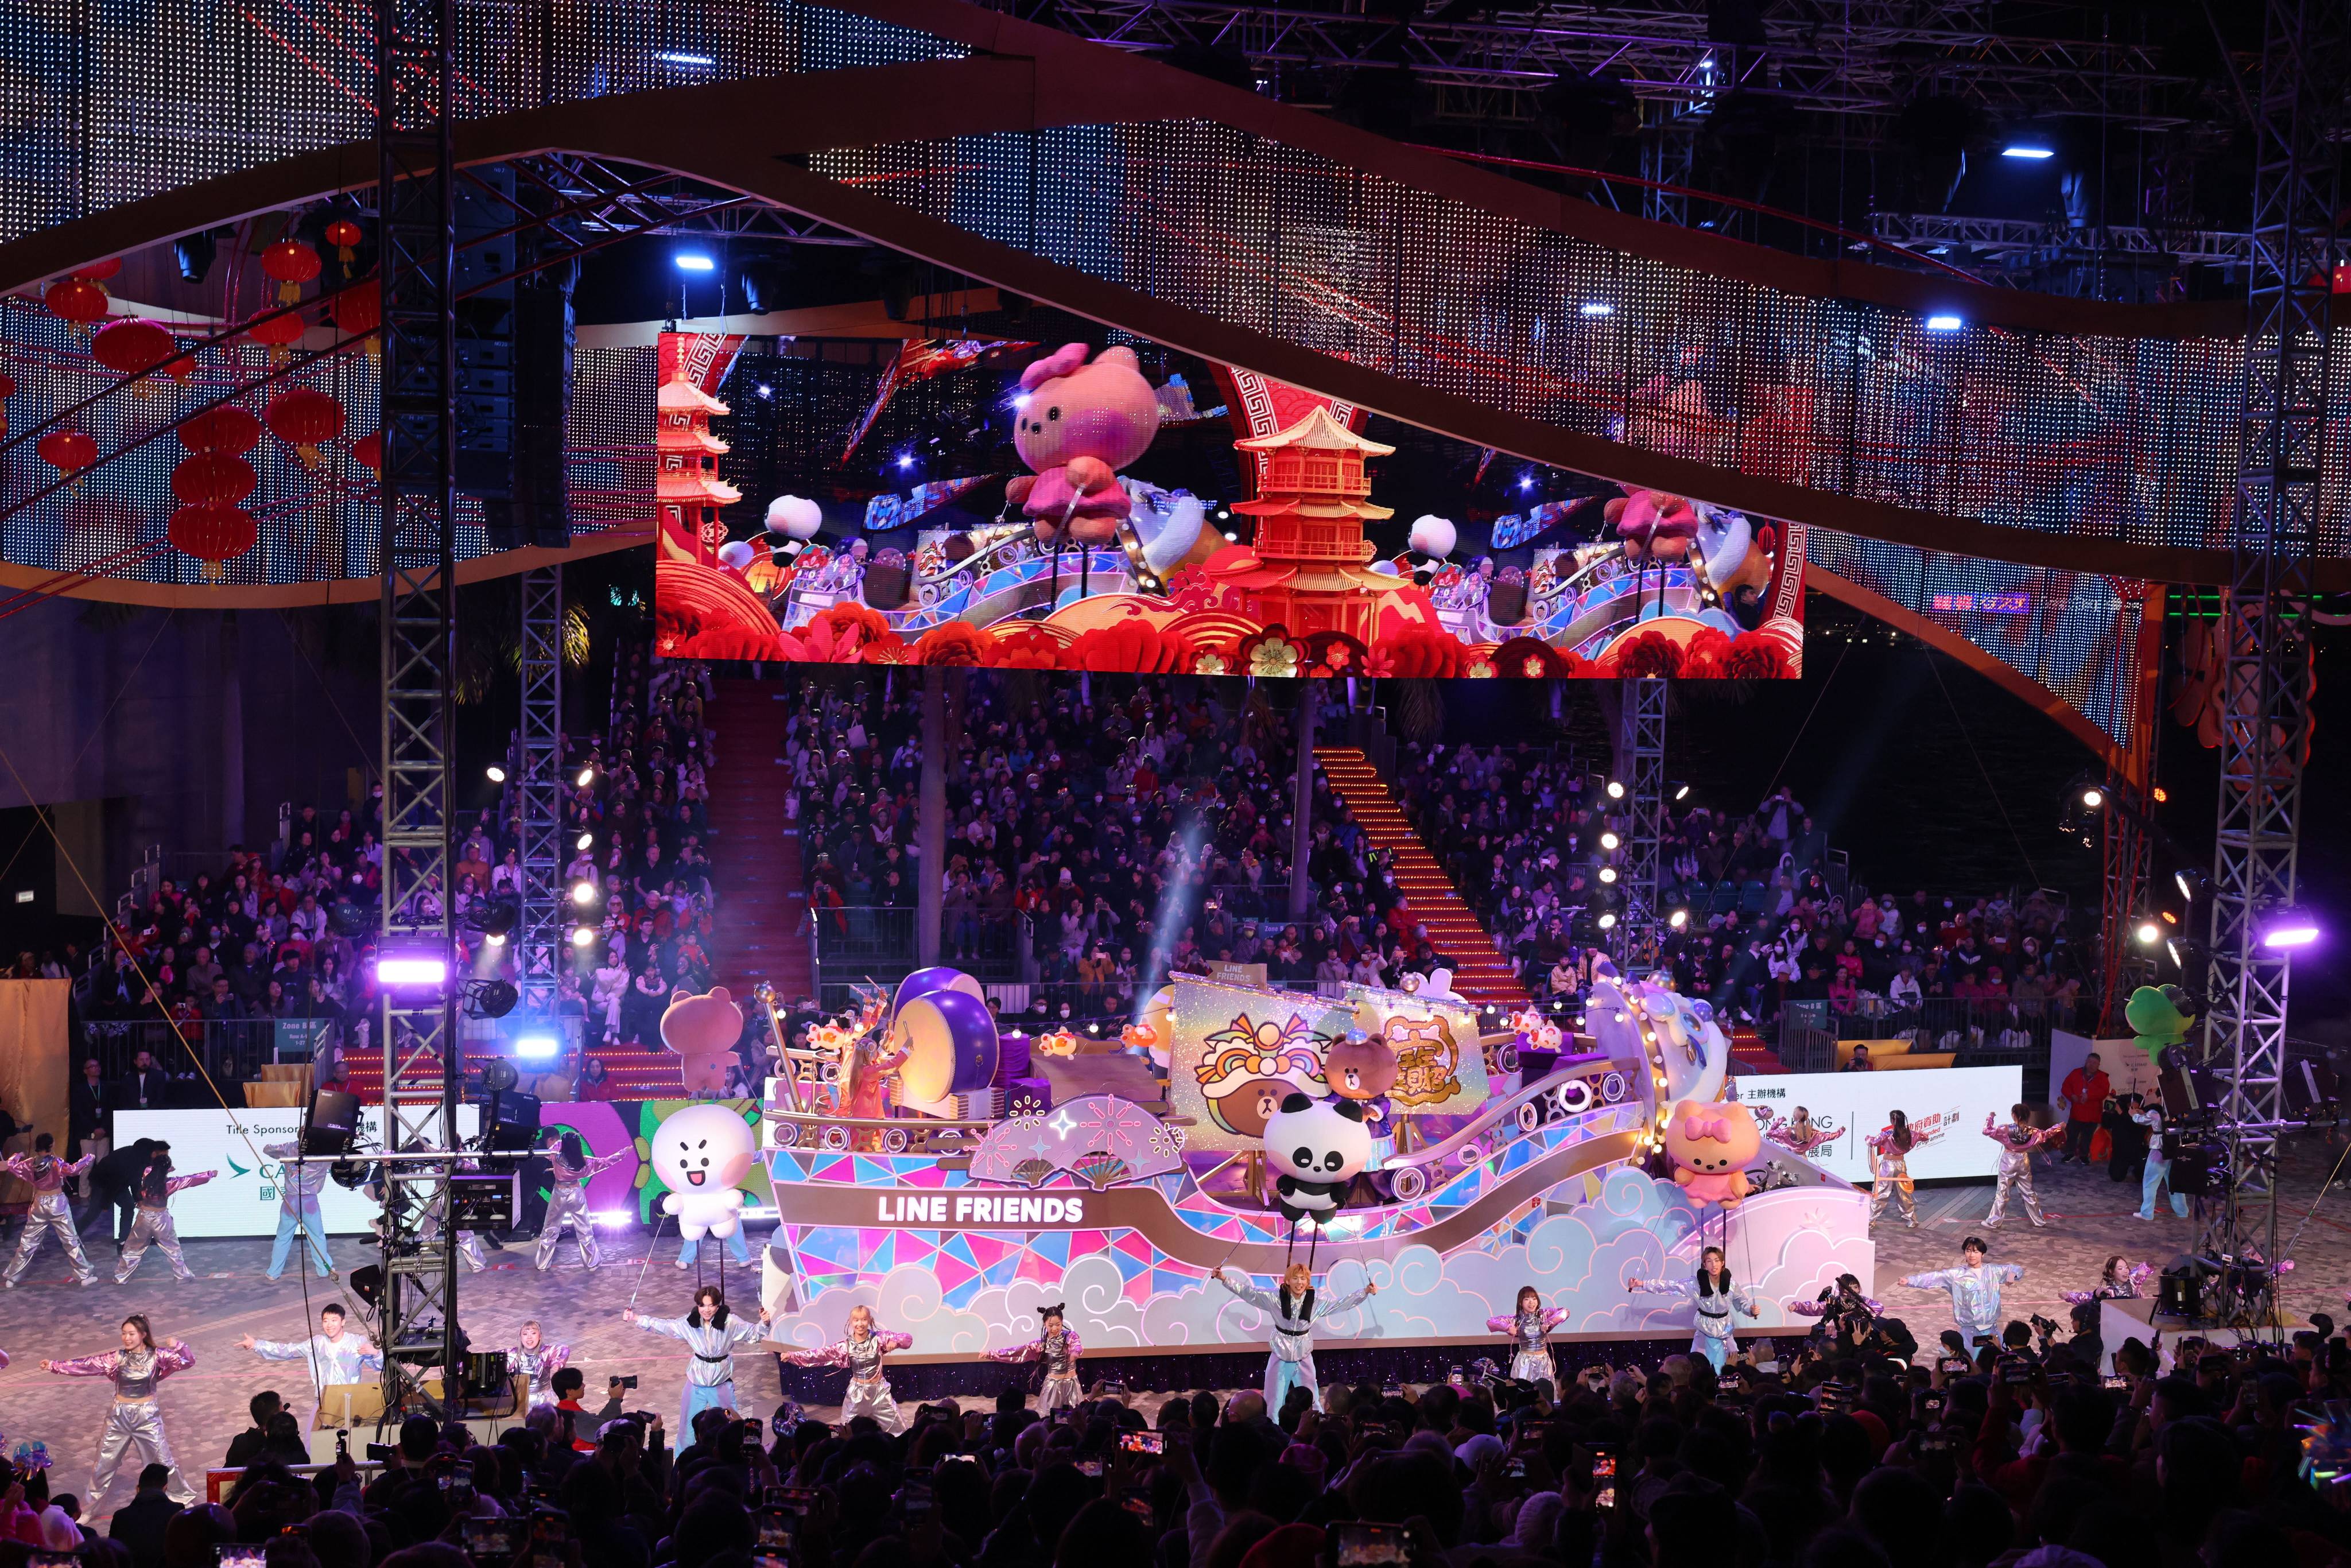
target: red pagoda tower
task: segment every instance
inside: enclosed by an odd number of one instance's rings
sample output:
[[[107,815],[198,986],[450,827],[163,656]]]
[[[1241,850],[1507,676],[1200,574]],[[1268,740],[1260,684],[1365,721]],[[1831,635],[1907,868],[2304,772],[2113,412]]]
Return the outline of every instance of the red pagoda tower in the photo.
[[[1236,448],[1258,455],[1260,478],[1258,499],[1237,503],[1232,509],[1258,519],[1252,560],[1217,576],[1249,595],[1254,618],[1301,636],[1333,630],[1369,644],[1375,640],[1381,611],[1391,596],[1411,586],[1408,580],[1369,570],[1375,548],[1364,535],[1364,523],[1391,517],[1392,510],[1370,503],[1366,458],[1388,455],[1395,449],[1356,435],[1319,404],[1296,423],[1272,434],[1237,441]]]
[[[709,431],[710,416],[729,413],[728,405],[702,391],[681,363],[659,387],[655,445],[657,508],[664,556],[715,566],[726,535],[717,509],[738,502],[741,492],[718,478],[715,460],[730,450],[730,444]]]

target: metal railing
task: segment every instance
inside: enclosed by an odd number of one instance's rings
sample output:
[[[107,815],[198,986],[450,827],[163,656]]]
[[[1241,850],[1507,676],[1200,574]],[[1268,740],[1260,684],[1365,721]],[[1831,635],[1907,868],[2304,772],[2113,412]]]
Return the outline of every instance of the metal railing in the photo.
[[[2052,1029],[2072,1029],[2076,1009],[2045,999],[1927,998],[1913,1007],[1898,1007],[1876,997],[1864,997],[1851,1012],[1837,1013],[1827,1001],[1811,998],[1787,1001],[1782,1009],[1776,1054],[1790,1071],[1827,1071],[1839,1070],[1840,1044],[1901,1040],[1914,1052],[1953,1054],[1955,1067],[2021,1064],[2030,1079],[2045,1071]]]
[[[110,1081],[129,1073],[138,1054],[146,1051],[158,1068],[175,1081],[193,1083],[193,1103],[208,1101],[181,1040],[201,1054],[205,1071],[224,1087],[256,1078],[260,1065],[308,1061],[332,1040],[336,1023],[327,1019],[251,1019],[200,1021],[175,1027],[161,1019],[131,1020],[90,1020],[83,1026],[82,1055],[99,1060],[102,1076]]]

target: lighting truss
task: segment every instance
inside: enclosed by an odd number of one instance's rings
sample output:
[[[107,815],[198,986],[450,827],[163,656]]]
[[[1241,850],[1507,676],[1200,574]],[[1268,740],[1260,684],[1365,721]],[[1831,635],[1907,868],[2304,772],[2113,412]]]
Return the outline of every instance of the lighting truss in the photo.
[[[2263,920],[2294,903],[2304,747],[2308,733],[2312,653],[2288,607],[2307,598],[2321,486],[2327,389],[2329,289],[2338,250],[2332,228],[2338,186],[2329,110],[2338,110],[2344,19],[2329,0],[2268,0],[2255,108],[2256,155],[2249,323],[2231,589],[2222,605],[2220,774],[2204,1059],[2222,1085],[2215,1129],[2228,1165],[2220,1197],[2199,1200],[2199,1255],[2216,1268],[2248,1261],[2276,1264],[2276,1144],[2282,1129],[2290,956],[2261,945]],[[2275,1300],[2272,1280],[2254,1301],[2231,1304],[2265,1322]]]
[[[2073,116],[2150,131],[2184,124],[2201,84],[2164,71],[2152,46],[2110,41],[2018,37],[1985,26],[1986,7],[1969,0],[1867,0],[1827,10],[1786,0],[1760,7],[1763,43],[1735,47],[1710,40],[1708,8],[1571,4],[1484,13],[1481,20],[1448,18],[1458,6],[1401,22],[1394,11],[1243,5],[1235,0],[1059,0],[1019,7],[1036,20],[1113,46],[1155,53],[1189,45],[1237,49],[1269,83],[1287,68],[1322,70],[1403,65],[1434,90],[1439,119],[1532,120],[1537,95],[1561,72],[1619,75],[1636,96],[1694,108],[1733,88],[1771,94],[1819,112],[1886,119],[1918,91],[1948,92],[1981,104],[2001,118]]]
[[[406,946],[453,960],[451,916],[454,814],[451,677],[455,666],[455,182],[450,131],[455,0],[376,0],[380,235],[382,277],[381,548],[383,726],[382,951]],[[380,1333],[388,1411],[431,1409],[425,1379],[439,1372],[446,1392],[455,1389],[457,1281],[454,1226],[419,1234],[420,1217],[445,1209],[455,1141],[460,1077],[453,984],[430,997],[385,992],[385,1149],[425,1157],[384,1166],[384,1280]]]
[[[2106,809],[2101,812],[2102,913],[2098,1003],[2101,1038],[2115,1034],[2123,1018],[2123,1005],[2133,990],[2153,981],[2155,951],[2137,941],[2137,927],[2149,917],[2154,842],[2144,808],[2127,780],[2110,768],[2103,787],[2106,792]]]
[[[1880,214],[1871,219],[1875,237],[1932,256],[1938,246],[1968,251],[1969,258],[1942,257],[1965,267],[1970,260],[2011,263],[2085,261],[2098,256],[2148,258],[2240,267],[2251,260],[2252,239],[2249,234],[2124,225],[2076,229],[2041,222],[1929,214]],[[1983,269],[1987,280],[2001,281],[2019,276],[2011,269],[1997,267]]]
[[[1626,779],[1626,822],[1619,873],[1625,910],[1615,929],[1620,960],[1655,948],[1658,919],[1660,854],[1665,803],[1664,754],[1669,680],[1627,676],[1623,682],[1619,754],[1630,776]]]
[[[560,747],[564,604],[559,564],[535,568],[521,574],[521,712],[517,791],[521,874],[519,918],[516,934],[518,987],[524,1011],[554,1017],[559,970],[567,952],[563,869],[566,850],[561,841],[562,756]]]

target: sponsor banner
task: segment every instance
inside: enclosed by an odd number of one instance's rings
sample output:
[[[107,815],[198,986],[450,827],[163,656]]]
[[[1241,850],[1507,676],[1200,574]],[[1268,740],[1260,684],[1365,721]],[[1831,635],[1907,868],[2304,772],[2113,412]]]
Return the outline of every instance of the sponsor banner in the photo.
[[[1832,1136],[1810,1156],[1829,1172],[1856,1185],[1871,1182],[1865,1140],[1888,1124],[1888,1111],[1904,1110],[1918,1140],[1906,1162],[1913,1180],[1963,1177],[1990,1178],[1996,1175],[1999,1146],[1981,1134],[1987,1112],[2002,1123],[2022,1096],[2022,1067],[2008,1066],[1748,1076],[1735,1081],[1736,1098],[1750,1109],[1768,1137],[1789,1122],[1799,1105],[1807,1110],[1815,1127]]]
[[[171,1208],[182,1239],[274,1235],[279,1210],[281,1165],[260,1151],[268,1146],[298,1140],[304,1113],[301,1107],[253,1108],[218,1109],[117,1112],[114,1120],[118,1150],[142,1137],[169,1142],[175,1174],[217,1171],[212,1182],[184,1191],[172,1199]],[[381,1210],[376,1201],[329,1181],[319,1194],[320,1213],[329,1234],[364,1232]],[[359,1143],[366,1148],[382,1145],[382,1107],[362,1107]],[[465,1104],[459,1108],[459,1136],[470,1138],[478,1131],[479,1108]]]

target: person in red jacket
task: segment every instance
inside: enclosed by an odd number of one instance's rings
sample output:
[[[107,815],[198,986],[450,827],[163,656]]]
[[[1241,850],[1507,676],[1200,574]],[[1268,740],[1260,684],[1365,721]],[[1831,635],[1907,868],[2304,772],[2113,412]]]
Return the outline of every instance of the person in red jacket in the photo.
[[[2070,1108],[2062,1163],[2072,1163],[2078,1156],[2084,1165],[2089,1163],[2092,1140],[2100,1126],[2104,1104],[2112,1092],[2110,1081],[2102,1070],[2099,1057],[2094,1052],[2087,1056],[2083,1065],[2067,1075],[2061,1087],[2061,1094]]]

